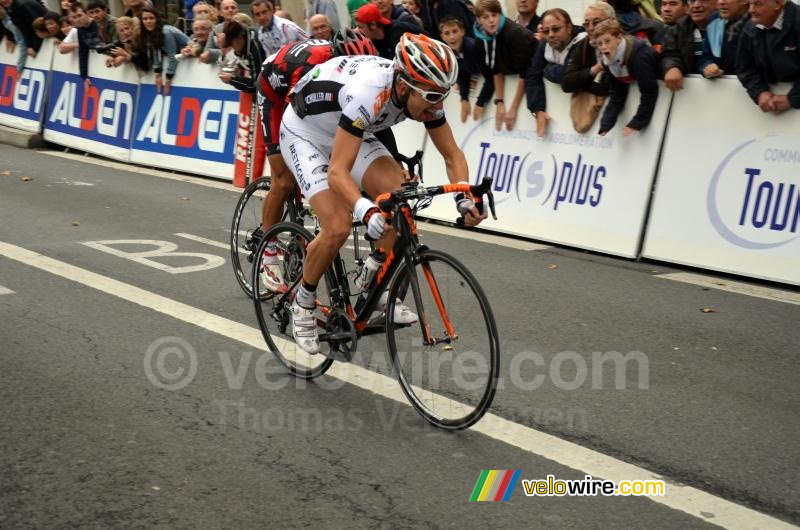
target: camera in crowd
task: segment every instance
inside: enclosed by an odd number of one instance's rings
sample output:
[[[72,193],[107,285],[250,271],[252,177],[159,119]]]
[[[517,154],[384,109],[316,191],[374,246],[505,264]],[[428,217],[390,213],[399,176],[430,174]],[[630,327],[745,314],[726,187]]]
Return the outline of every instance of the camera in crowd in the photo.
[[[115,42],[113,43],[99,44],[94,48],[97,53],[108,55],[111,55],[111,50],[118,47],[122,47],[122,44],[119,42]]]

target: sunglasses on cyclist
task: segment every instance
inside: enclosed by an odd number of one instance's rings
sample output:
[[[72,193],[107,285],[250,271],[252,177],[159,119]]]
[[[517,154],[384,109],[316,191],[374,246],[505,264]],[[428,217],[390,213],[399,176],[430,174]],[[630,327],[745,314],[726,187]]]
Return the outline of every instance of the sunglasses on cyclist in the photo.
[[[411,88],[420,93],[423,98],[426,102],[434,104],[439,102],[445,99],[449,95],[450,89],[445,92],[435,91],[428,91],[418,87],[408,81],[404,79],[402,80]]]

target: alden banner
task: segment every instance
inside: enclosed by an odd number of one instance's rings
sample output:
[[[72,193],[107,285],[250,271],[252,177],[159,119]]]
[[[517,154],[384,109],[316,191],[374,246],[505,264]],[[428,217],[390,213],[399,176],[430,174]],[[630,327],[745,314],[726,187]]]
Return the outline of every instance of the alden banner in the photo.
[[[233,164],[240,110],[240,91],[218,81],[218,67],[192,60],[179,63],[169,95],[157,92],[152,73],[142,78],[131,152],[131,161],[144,164],[231,180],[233,176]]]
[[[713,91],[708,88],[709,81],[698,78],[685,80],[684,90],[675,97],[643,254],[651,258],[800,285],[800,111],[791,109],[780,115],[765,114],[751,101],[736,78],[715,79]],[[784,84],[775,93],[786,93],[790,87]],[[720,109],[738,109],[723,114]]]
[[[134,68],[128,65],[117,68],[106,68],[105,57],[91,50],[89,57],[89,75],[92,83],[87,87],[78,73],[78,52],[54,55],[52,78],[48,101],[44,135],[46,140],[69,147],[100,154],[105,157],[129,162],[131,133],[138,89],[138,77]]]
[[[42,123],[45,107],[47,89],[50,85],[51,66],[53,58],[54,46],[52,39],[46,40],[35,58],[27,57],[23,71],[19,72],[16,66],[20,49],[17,45],[12,53],[8,51],[7,39],[0,42],[0,123],[6,126],[35,133],[41,132]]]

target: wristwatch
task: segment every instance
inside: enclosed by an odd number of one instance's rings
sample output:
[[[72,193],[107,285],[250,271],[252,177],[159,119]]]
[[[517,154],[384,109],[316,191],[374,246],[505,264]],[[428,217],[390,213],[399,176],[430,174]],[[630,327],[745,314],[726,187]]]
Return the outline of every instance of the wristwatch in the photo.
[[[496,98],[498,99],[494,99],[494,104],[496,105],[500,103],[504,103],[504,99],[500,98]]]

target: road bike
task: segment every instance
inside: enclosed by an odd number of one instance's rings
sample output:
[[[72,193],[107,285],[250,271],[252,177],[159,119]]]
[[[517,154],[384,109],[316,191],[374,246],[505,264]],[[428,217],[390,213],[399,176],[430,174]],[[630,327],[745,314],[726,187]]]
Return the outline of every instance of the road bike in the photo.
[[[268,230],[255,255],[257,265],[269,240],[276,240],[288,290],[265,301],[254,296],[255,310],[262,333],[270,350],[284,367],[297,377],[311,379],[321,376],[335,361],[350,362],[354,359],[360,339],[377,334],[385,334],[391,361],[403,392],[413,406],[426,420],[443,429],[458,430],[471,426],[485,414],[495,394],[499,368],[499,339],[491,306],[478,281],[462,263],[447,253],[432,249],[420,242],[415,220],[416,214],[429,205],[435,196],[447,193],[472,193],[479,208],[483,208],[483,196],[487,194],[490,211],[495,214],[490,178],[478,185],[455,184],[427,187],[414,183],[377,198],[375,202],[398,236],[367,292],[351,292],[350,279],[340,251],[318,284],[315,314],[319,328],[322,354],[308,354],[296,345],[292,336],[290,306],[301,279],[307,248],[315,234],[297,223],[282,222]],[[402,298],[419,317],[413,324],[399,324],[394,321],[395,306]],[[373,316],[383,292],[389,289],[386,311]],[[361,223],[353,222],[353,235],[356,249]],[[257,293],[260,287],[259,275],[253,271],[251,281]],[[356,250],[356,266],[364,262]]]
[[[268,175],[253,181],[244,189],[236,205],[230,231],[230,249],[231,261],[237,282],[246,294],[252,298],[253,293],[251,281],[255,252],[263,236],[263,232],[261,228],[263,204],[270,189],[271,179]],[[284,209],[281,220],[294,222],[301,224],[308,221],[313,223],[309,210],[304,204],[299,188],[296,186],[285,202]],[[271,297],[275,294],[265,289],[259,295],[263,300]]]

